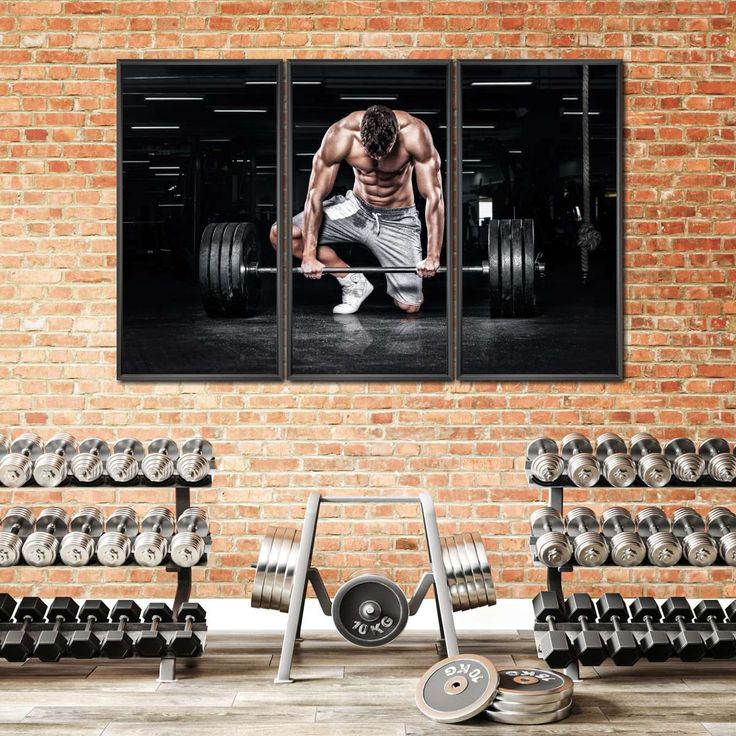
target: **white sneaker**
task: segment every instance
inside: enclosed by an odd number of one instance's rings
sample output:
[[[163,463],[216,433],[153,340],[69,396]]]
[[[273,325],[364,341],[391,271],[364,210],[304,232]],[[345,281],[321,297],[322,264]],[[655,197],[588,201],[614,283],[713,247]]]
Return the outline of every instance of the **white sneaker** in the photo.
[[[333,314],[352,314],[358,311],[363,302],[372,292],[374,287],[366,277],[360,273],[353,273],[337,279],[342,288],[342,302],[333,308]]]

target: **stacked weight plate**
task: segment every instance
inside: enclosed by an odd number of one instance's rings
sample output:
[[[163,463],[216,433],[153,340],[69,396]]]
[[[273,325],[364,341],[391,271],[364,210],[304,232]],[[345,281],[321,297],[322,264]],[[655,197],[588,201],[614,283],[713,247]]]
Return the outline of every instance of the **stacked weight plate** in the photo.
[[[567,717],[572,709],[573,681],[565,675],[554,671],[530,668],[499,670],[499,682],[496,694],[485,714],[488,719],[497,722],[518,725],[538,725],[561,720]]]
[[[491,571],[482,539],[477,532],[446,536],[441,539],[443,562],[446,571],[453,611],[462,611],[484,606],[490,606],[496,604],[496,596]]]
[[[251,596],[251,607],[276,610],[286,613],[288,611],[295,569],[299,551],[301,536],[299,532],[292,529],[280,527],[268,527],[260,549]]]

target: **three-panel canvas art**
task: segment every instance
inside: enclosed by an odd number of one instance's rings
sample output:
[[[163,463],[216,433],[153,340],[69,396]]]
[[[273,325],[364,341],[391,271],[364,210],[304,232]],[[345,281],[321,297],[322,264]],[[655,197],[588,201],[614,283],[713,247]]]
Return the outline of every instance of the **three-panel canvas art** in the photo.
[[[319,61],[120,61],[118,72],[118,375],[123,380],[281,380],[616,380],[623,377],[622,274],[622,68],[619,61]]]

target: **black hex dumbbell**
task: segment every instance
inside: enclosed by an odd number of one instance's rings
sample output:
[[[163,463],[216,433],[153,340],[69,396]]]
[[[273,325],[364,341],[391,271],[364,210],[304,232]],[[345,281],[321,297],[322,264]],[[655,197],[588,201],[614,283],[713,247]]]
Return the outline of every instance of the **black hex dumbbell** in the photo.
[[[645,596],[640,596],[629,605],[630,617],[631,622],[644,622],[647,627],[647,632],[639,641],[639,647],[647,660],[651,662],[664,662],[674,655],[674,648],[666,631],[655,630],[653,624],[661,620],[661,612],[659,606],[653,597]]]
[[[34,656],[43,661],[56,662],[64,655],[67,645],[67,640],[60,629],[64,623],[76,622],[79,605],[71,597],[56,597],[50,604],[46,615],[47,621],[54,624],[52,629],[41,632],[36,642]]]
[[[600,632],[590,630],[587,625],[596,619],[595,607],[591,598],[587,593],[576,593],[568,597],[565,605],[568,621],[578,621],[582,629],[573,639],[572,643],[574,651],[579,662],[587,666],[595,666],[599,665],[608,658],[608,653]]]
[[[108,621],[109,610],[106,604],[100,600],[88,600],[82,605],[79,615],[79,620],[86,623],[84,630],[73,632],[69,638],[67,650],[69,656],[85,659],[93,658],[99,654],[100,642],[93,630],[95,624]]]
[[[198,635],[192,629],[193,622],[201,623],[206,620],[206,613],[204,608],[199,603],[187,602],[182,604],[177,616],[177,621],[185,621],[185,626],[184,630],[176,631],[169,643],[169,648],[171,653],[179,657],[193,657],[199,655],[202,650],[202,643]]]
[[[537,594],[533,601],[534,612],[536,621],[548,624],[548,630],[541,635],[538,646],[538,652],[541,658],[552,668],[564,668],[573,662],[574,656],[569,640],[565,632],[556,629],[555,624],[565,620],[563,611],[556,594],[550,591],[544,591]]]
[[[40,622],[44,619],[47,607],[40,597],[23,597],[15,613],[15,621],[23,624],[21,628],[9,631],[0,646],[0,657],[13,662],[22,662],[32,656],[35,645],[34,638],[29,634],[27,629],[31,623]]]
[[[0,622],[5,623],[9,622],[13,619],[13,614],[17,607],[17,603],[13,597],[6,593],[2,593],[0,596]]]
[[[693,612],[686,598],[682,597],[670,597],[664,602],[662,609],[664,621],[677,623],[680,630],[673,640],[674,652],[684,661],[699,661],[705,656],[706,646],[700,632],[688,630],[686,624],[693,620]]]
[[[135,647],[132,639],[126,630],[127,624],[140,622],[141,607],[133,600],[125,599],[116,602],[110,614],[110,621],[118,623],[118,629],[109,631],[104,636],[100,645],[100,656],[117,659],[129,657],[134,654]]]
[[[159,630],[159,624],[171,622],[173,617],[170,607],[166,603],[156,602],[148,605],[144,612],[143,617],[144,621],[151,624],[151,628],[146,631],[142,631],[136,643],[136,651],[140,656],[147,657],[160,657],[166,652],[167,646],[167,640]]]
[[[694,607],[695,621],[709,623],[712,631],[704,639],[706,650],[706,655],[718,659],[730,659],[736,656],[736,638],[733,632],[720,630],[717,624],[725,622],[726,614],[718,600],[702,600]]]
[[[612,622],[614,629],[606,641],[606,646],[610,657],[617,666],[631,666],[639,660],[641,655],[636,638],[631,631],[621,630],[620,623],[627,620],[627,608],[622,595],[615,593],[608,593],[601,596],[596,603],[599,622]]]

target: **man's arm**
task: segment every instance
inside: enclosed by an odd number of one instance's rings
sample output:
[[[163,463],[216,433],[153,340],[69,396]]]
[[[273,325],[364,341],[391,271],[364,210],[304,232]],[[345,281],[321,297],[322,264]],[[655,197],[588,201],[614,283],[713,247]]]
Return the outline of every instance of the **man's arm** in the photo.
[[[435,276],[438,266],[443,244],[445,224],[445,212],[441,172],[441,158],[434,146],[431,134],[427,126],[421,121],[415,118],[416,134],[410,137],[407,149],[414,159],[417,187],[425,202],[425,219],[427,230],[427,257],[417,265],[417,273],[424,278]]]
[[[313,159],[310,179],[304,207],[302,271],[307,278],[321,279],[323,265],[317,258],[318,238],[323,216],[322,202],[326,199],[333,187],[342,161],[350,151],[351,135],[344,127],[342,120],[331,126],[326,133],[319,149]]]

